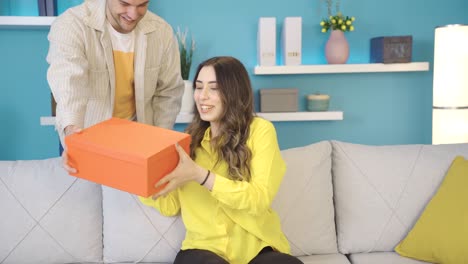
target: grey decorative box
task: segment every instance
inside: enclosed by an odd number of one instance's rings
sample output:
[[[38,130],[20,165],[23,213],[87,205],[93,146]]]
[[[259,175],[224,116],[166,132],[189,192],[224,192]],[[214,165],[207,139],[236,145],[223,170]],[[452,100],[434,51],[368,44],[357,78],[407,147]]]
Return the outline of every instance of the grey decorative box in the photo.
[[[260,112],[298,112],[298,89],[294,88],[282,89],[275,88],[273,89],[260,89]]]
[[[404,63],[411,62],[412,56],[412,36],[390,36],[386,37],[377,37],[371,39],[370,48],[370,63]]]

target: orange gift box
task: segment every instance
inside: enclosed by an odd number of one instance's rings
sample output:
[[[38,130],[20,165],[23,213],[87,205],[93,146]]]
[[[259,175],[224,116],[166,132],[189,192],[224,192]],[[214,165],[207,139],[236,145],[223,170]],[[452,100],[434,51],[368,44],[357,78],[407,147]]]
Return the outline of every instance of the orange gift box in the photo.
[[[85,129],[80,133],[73,134],[65,137],[69,165],[78,171],[71,175],[124,191],[146,197],[154,194],[165,186],[154,187],[155,183],[170,172],[178,165],[179,157],[174,145],[178,143],[189,154],[191,138],[189,134],[117,118],[112,118]]]

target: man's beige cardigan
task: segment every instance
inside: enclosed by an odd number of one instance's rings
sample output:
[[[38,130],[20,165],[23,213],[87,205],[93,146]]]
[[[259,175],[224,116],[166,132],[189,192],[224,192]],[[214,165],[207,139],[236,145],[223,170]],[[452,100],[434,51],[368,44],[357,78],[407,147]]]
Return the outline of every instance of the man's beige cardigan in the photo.
[[[48,37],[50,44],[47,61],[50,65],[47,73],[47,77],[50,87],[57,102],[56,119],[56,127],[63,145],[64,128],[69,125],[76,125],[81,128],[85,128],[111,117],[113,111],[115,84],[115,74],[111,39],[106,27],[105,0],[87,0],[84,4],[69,9],[55,20],[51,27]],[[178,47],[171,26],[161,18],[148,11],[135,28],[136,37],[134,63],[134,81],[136,105],[136,114],[138,122],[169,128],[173,127],[176,117],[179,112],[184,86],[180,71],[180,61]]]

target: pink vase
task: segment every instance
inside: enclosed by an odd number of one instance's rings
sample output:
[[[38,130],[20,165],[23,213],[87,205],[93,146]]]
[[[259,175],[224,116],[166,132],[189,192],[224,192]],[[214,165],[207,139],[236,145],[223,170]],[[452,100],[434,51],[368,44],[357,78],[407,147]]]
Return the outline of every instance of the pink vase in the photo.
[[[343,31],[339,30],[332,30],[328,40],[325,47],[325,54],[328,64],[343,64],[347,62],[349,55],[349,45]]]

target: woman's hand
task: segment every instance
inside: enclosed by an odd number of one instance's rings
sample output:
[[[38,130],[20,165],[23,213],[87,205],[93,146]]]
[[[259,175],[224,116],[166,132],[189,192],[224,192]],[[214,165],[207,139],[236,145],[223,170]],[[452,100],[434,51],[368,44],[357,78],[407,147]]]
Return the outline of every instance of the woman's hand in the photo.
[[[175,146],[179,156],[179,161],[177,167],[171,172],[163,178],[156,183],[155,187],[158,187],[162,185],[168,183],[165,187],[157,193],[152,196],[155,201],[159,196],[163,196],[179,187],[184,185],[190,181],[195,181],[201,183],[205,177],[207,170],[201,167],[193,161],[190,157],[178,143]]]

